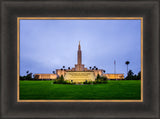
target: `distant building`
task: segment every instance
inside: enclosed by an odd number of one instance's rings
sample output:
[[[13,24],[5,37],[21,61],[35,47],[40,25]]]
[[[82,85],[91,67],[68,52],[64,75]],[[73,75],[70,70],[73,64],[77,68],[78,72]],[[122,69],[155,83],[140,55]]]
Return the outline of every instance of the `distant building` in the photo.
[[[124,74],[104,74],[104,70],[103,69],[99,69],[95,67],[90,69],[85,68],[84,64],[82,64],[82,54],[80,42],[79,41],[77,56],[77,64],[75,64],[75,67],[67,69],[56,69],[56,74],[34,74],[34,77],[37,79],[55,79],[61,76],[61,75],[65,76],[66,72],[94,72],[95,77],[97,77],[98,74],[101,76],[107,77],[109,79],[124,79]]]
[[[34,78],[37,79],[57,79],[57,74],[34,74]]]
[[[109,79],[113,79],[120,80],[124,79],[124,74],[103,74],[103,76],[108,78]]]

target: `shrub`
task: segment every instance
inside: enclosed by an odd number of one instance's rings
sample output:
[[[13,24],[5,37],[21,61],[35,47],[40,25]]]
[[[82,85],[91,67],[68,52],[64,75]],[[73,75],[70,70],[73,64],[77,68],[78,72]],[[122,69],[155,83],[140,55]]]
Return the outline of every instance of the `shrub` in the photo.
[[[65,84],[69,84],[72,83],[68,80],[64,81],[67,83]]]
[[[53,81],[53,84],[106,84],[108,80],[106,79],[108,78],[103,77],[99,77],[101,78],[94,80],[96,81],[87,81],[87,80],[83,82],[79,82],[75,83],[77,82],[72,82],[68,80],[65,80],[65,82],[62,76],[61,77]]]
[[[87,80],[83,83],[86,84],[88,83]]]

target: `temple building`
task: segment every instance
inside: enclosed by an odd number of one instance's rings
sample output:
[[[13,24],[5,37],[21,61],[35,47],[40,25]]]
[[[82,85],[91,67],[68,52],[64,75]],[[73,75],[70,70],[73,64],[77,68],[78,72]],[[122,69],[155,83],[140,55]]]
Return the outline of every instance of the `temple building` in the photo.
[[[65,77],[66,73],[71,72],[75,73],[76,72],[93,72],[95,78],[96,76],[97,78],[98,73],[100,76],[107,77],[109,79],[124,79],[124,74],[104,74],[104,70],[103,69],[99,69],[95,67],[93,68],[90,67],[88,70],[84,65],[83,63],[82,65],[82,54],[80,42],[79,41],[77,56],[77,64],[75,64],[75,67],[66,69],[56,69],[56,74],[34,74],[34,78],[37,79],[56,79],[62,75]]]
[[[93,71],[95,76],[97,76],[99,74],[101,77],[103,74],[104,70],[102,69],[95,69],[97,68],[89,69],[85,68],[84,64],[82,64],[82,54],[80,42],[79,42],[77,54],[77,64],[75,64],[75,67],[70,69],[58,69],[56,70],[56,74],[59,76],[63,75],[64,76],[67,71],[74,71],[72,72],[79,71],[77,72],[81,71],[82,72]]]

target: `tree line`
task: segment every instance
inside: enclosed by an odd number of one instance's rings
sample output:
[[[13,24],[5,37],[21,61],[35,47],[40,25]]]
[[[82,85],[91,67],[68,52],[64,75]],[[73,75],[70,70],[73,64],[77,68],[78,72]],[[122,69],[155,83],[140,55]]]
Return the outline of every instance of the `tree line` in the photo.
[[[126,75],[125,80],[140,80],[141,78],[141,70],[137,75],[135,74],[134,74],[132,70],[129,70],[128,72],[128,66],[130,63],[131,62],[127,61],[125,63],[127,66],[127,77]]]
[[[125,80],[141,80],[141,70],[137,75],[132,72],[132,70],[129,70],[126,77],[125,76]]]

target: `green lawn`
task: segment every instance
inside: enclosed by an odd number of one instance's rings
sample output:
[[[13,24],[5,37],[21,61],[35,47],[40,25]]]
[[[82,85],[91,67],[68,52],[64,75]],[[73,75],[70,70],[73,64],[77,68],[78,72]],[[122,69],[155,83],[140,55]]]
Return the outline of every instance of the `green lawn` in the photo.
[[[63,99],[87,99],[99,99],[97,100],[104,99],[109,100],[114,99],[121,100],[126,99],[124,100],[133,99],[140,99],[141,91],[141,81],[139,80],[123,80],[119,81],[113,80],[114,81],[109,80],[107,84],[103,84],[85,85],[77,85],[59,84],[55,84],[51,83],[54,81],[20,81],[20,99],[23,100],[34,100],[42,99],[46,100]]]

